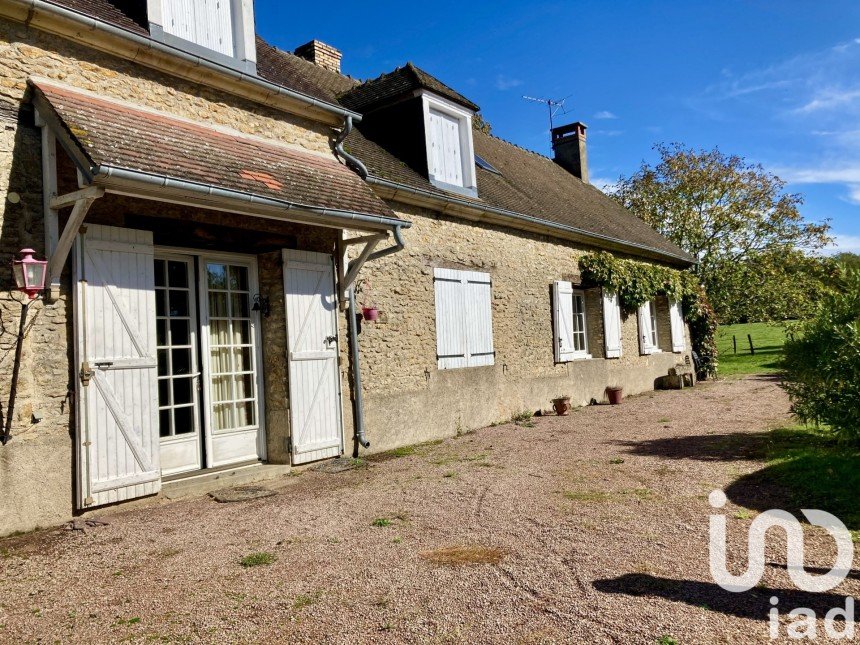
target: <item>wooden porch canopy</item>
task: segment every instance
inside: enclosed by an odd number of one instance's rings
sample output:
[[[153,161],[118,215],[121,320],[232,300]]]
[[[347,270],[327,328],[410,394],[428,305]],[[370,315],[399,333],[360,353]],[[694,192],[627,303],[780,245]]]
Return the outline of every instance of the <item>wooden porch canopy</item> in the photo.
[[[29,79],[37,115],[37,124],[43,127],[43,161],[46,239],[52,294],[59,290],[59,277],[72,244],[92,202],[106,193],[111,193],[311,225],[371,233],[345,242],[366,244],[360,256],[366,258],[380,242],[411,223],[400,219],[359,177],[329,154],[315,152],[217,126],[193,121],[40,78]],[[77,167],[80,190],[64,196],[57,196],[55,142],[59,142]],[[354,263],[342,274],[341,291],[345,291],[361,266]],[[60,234],[57,213],[63,207],[74,207],[67,224]]]

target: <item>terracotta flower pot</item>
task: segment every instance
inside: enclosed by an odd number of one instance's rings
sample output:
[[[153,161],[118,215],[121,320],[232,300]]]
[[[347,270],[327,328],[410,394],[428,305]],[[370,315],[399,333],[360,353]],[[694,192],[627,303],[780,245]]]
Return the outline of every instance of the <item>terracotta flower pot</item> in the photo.
[[[553,406],[555,411],[558,416],[568,416],[570,412],[571,408],[571,403],[569,397],[564,397],[552,400]]]
[[[623,397],[623,389],[620,387],[607,387],[606,390],[607,397],[611,405],[617,405],[621,404]]]
[[[362,307],[362,314],[365,320],[369,322],[373,322],[377,320],[379,315],[379,310],[375,307]]]

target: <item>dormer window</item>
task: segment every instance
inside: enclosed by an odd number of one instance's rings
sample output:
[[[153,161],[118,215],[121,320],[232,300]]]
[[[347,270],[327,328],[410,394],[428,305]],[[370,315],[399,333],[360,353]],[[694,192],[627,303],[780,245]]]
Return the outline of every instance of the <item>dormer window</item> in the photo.
[[[256,73],[256,51],[253,0],[147,0],[151,37],[177,48],[222,64],[252,73]]]
[[[427,93],[422,93],[427,156],[428,177],[431,183],[439,188],[473,197],[477,196],[474,149],[472,134],[472,121],[473,113],[449,101]]]

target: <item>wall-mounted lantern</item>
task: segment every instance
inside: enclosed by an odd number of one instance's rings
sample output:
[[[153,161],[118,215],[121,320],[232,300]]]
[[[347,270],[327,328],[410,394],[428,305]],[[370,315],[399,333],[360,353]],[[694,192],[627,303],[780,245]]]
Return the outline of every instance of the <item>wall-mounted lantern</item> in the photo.
[[[25,333],[28,309],[32,300],[36,299],[44,288],[48,262],[37,260],[33,258],[35,251],[29,248],[20,250],[21,259],[12,261],[13,274],[17,289],[28,295],[28,299],[21,302],[21,314],[15,352],[9,398],[4,427],[0,433],[0,445],[6,445],[11,438],[11,432],[14,409],[16,399],[22,352],[23,341]]]
[[[28,248],[20,250],[21,259],[13,261],[13,273],[17,288],[28,295],[29,299],[33,300],[44,289],[47,266],[48,262],[34,259],[35,250]]]
[[[271,311],[270,298],[256,294],[253,297],[252,311],[259,311],[264,317],[268,318]]]

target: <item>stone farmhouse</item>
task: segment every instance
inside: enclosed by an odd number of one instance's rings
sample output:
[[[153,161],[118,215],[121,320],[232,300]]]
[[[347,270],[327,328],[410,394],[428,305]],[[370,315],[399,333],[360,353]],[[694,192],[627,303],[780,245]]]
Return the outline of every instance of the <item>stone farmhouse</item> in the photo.
[[[55,524],[108,505],[277,477],[302,464],[436,439],[501,420],[521,410],[549,408],[551,399],[568,394],[576,405],[604,401],[606,386],[622,386],[627,395],[653,389],[655,380],[691,357],[688,333],[678,303],[659,297],[632,316],[622,316],[615,295],[581,281],[578,258],[594,249],[681,269],[691,266],[692,258],[588,183],[585,124],[576,123],[553,130],[554,160],[528,151],[472,127],[480,108],[469,99],[411,63],[364,83],[341,73],[341,52],[316,40],[286,53],[255,35],[253,0],[0,0],[0,252],[7,263],[28,247],[48,261],[46,288],[28,309],[16,360],[23,300],[10,271],[0,272],[0,392],[9,434],[0,449],[0,534]]]

